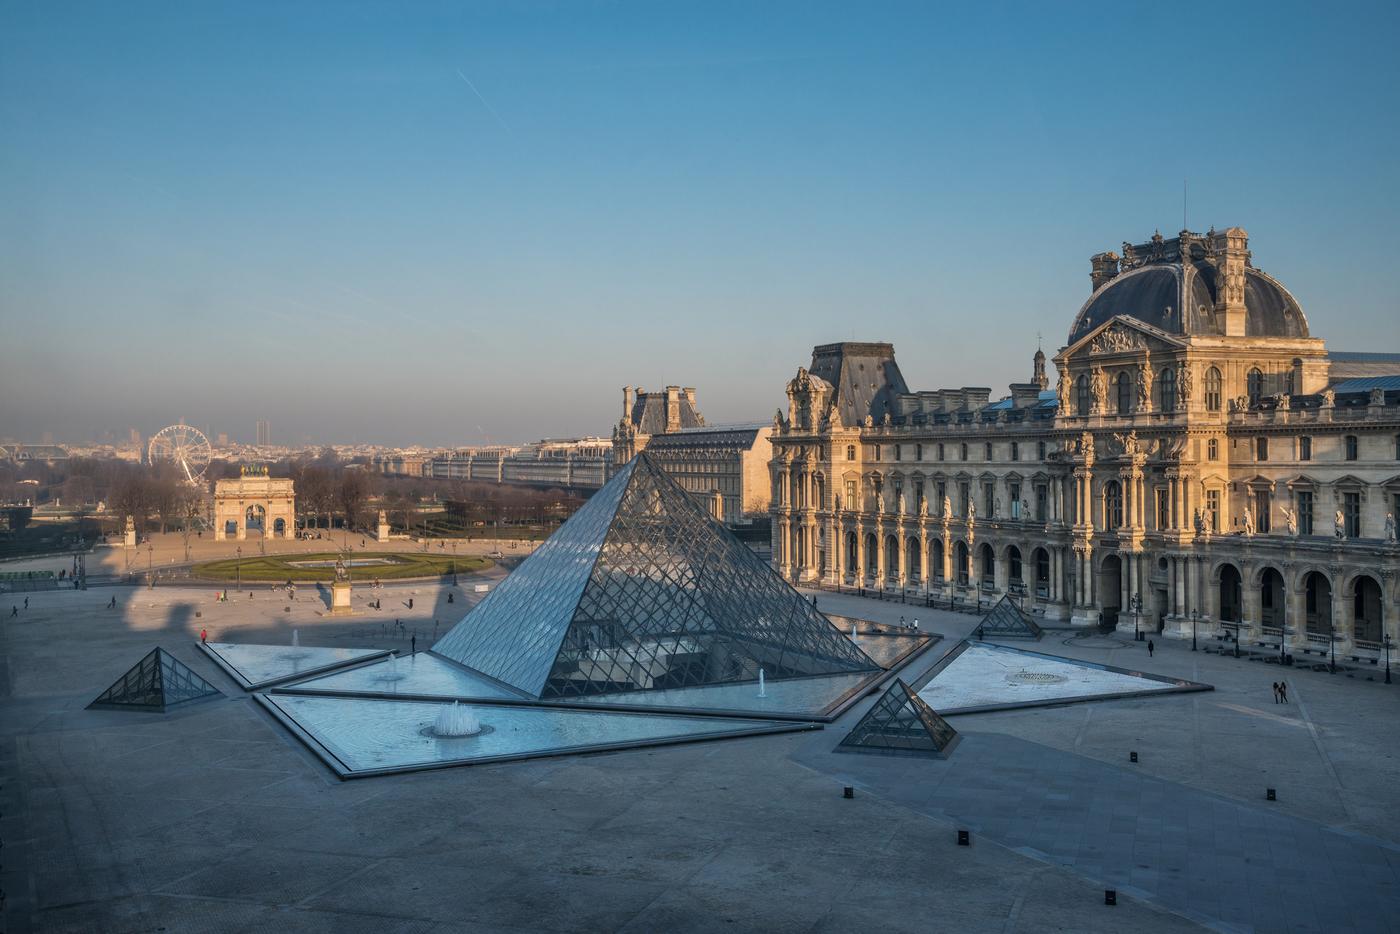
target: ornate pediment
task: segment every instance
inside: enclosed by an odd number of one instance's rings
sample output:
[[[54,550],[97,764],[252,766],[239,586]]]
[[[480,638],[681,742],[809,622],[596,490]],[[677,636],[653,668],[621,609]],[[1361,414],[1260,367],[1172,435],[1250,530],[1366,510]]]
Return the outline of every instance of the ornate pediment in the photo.
[[[1116,316],[1105,323],[1064,351],[1061,355],[1066,358],[1071,356],[1108,357],[1118,355],[1135,355],[1145,351],[1154,354],[1182,349],[1185,345],[1181,340],[1137,319],[1124,316]]]

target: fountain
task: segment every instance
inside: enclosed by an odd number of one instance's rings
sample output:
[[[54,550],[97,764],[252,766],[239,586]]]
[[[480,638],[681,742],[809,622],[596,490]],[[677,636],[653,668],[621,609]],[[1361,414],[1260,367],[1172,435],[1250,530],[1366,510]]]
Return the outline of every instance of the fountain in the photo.
[[[436,718],[431,733],[441,737],[466,737],[478,735],[483,732],[483,725],[471,708],[462,706],[455,700],[453,703],[442,707]]]
[[[853,620],[851,626],[851,637],[852,641],[856,641],[858,633],[857,627],[857,623]]]
[[[766,698],[766,694],[765,673],[763,668],[759,668],[759,685],[758,698]]]
[[[407,676],[398,670],[398,654],[391,654],[388,659],[387,664],[387,669],[384,673],[377,676],[375,680],[381,682],[396,682],[402,680]]]
[[[301,649],[299,639],[299,633],[295,627],[292,631],[289,651],[281,653],[282,657],[296,661],[299,668],[299,661],[309,656],[310,653]]]
[[[292,632],[291,640],[291,644],[293,648],[299,647],[299,631],[295,627]]]

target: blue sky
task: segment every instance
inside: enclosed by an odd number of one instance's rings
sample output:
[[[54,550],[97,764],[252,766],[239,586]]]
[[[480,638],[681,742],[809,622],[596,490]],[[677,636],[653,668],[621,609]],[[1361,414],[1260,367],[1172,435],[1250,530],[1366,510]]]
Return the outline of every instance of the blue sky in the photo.
[[[1247,227],[1256,264],[1280,278],[1301,301],[1315,333],[1337,349],[1400,349],[1400,272],[1391,242],[1400,195],[1400,59],[1392,48],[1400,4],[1154,4],[412,3],[42,3],[0,2],[0,318],[7,348],[0,372],[0,435],[77,437],[132,426],[149,431],[179,418],[245,438],[267,417],[277,440],[452,444],[605,433],[618,415],[621,385],[693,384],[710,422],[766,418],[783,401],[782,386],[818,342],[889,339],[913,388],[1005,384],[1026,377],[1039,332],[1053,353],[1089,291],[1089,255],[1182,226],[1184,180],[1188,225]]]

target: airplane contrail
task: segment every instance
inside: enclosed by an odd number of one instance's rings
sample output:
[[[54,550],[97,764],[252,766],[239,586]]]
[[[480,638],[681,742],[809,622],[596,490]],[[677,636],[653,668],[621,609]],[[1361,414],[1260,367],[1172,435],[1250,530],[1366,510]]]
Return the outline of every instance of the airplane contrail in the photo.
[[[456,69],[456,73],[467,85],[504,131],[511,133],[510,128],[479,91],[470,79],[460,69]]]

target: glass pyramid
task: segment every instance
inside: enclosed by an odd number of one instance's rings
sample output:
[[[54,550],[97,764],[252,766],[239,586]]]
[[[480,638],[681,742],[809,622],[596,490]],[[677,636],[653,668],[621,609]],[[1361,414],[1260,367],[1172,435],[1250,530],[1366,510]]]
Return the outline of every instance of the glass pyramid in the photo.
[[[153,650],[89,705],[87,709],[124,709],[163,712],[175,706],[223,696],[216,688],[179,660],[158,647]]]
[[[978,627],[978,637],[1026,639],[1038,640],[1041,636],[1042,632],[1039,626],[1015,604],[1009,596],[1004,596],[983,619]]]
[[[837,752],[867,752],[891,755],[908,755],[946,757],[959,740],[959,734],[901,679],[896,680],[836,748]]]
[[[557,698],[756,681],[762,668],[767,680],[876,670],[880,668],[750,550],[713,519],[643,451],[626,466],[470,614],[436,644],[432,651],[539,698]]]

